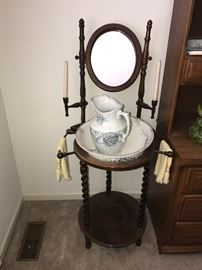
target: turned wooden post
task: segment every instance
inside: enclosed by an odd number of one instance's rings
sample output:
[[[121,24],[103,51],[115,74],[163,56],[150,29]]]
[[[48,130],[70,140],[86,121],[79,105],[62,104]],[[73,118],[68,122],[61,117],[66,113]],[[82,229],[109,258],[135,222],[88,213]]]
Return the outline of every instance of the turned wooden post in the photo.
[[[106,173],[106,179],[107,177],[106,184],[106,194],[109,195],[111,194],[112,178],[112,171],[107,170]]]
[[[80,162],[80,168],[82,185],[82,189],[83,205],[83,213],[84,227],[85,231],[88,231],[90,228],[90,214],[89,199],[89,195],[88,172],[88,168],[85,162],[81,161]],[[88,250],[91,246],[91,243],[89,239],[85,236],[86,243],[86,247]]]
[[[139,118],[141,118],[142,106],[141,106],[143,102],[144,98],[145,88],[145,82],[146,72],[148,61],[152,59],[149,55],[149,49],[150,35],[152,26],[152,22],[150,19],[147,23],[147,27],[145,39],[144,47],[142,56],[142,65],[140,75],[140,81],[138,95],[137,108],[137,115],[135,115]]]
[[[140,200],[139,210],[138,217],[138,227],[142,227],[144,222],[145,210],[146,201],[147,197],[147,191],[149,179],[149,175],[150,163],[147,163],[144,167],[143,177],[142,182],[142,186]]]

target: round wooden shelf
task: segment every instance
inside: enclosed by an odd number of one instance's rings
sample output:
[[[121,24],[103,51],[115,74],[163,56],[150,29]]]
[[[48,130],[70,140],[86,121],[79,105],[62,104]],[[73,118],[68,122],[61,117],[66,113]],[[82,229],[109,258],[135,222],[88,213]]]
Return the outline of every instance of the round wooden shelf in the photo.
[[[79,212],[79,222],[81,229],[86,236],[92,241],[100,245],[111,247],[123,247],[138,241],[141,237],[144,232],[146,224],[145,218],[142,227],[138,227],[137,224],[139,205],[138,201],[132,197],[124,193],[120,192],[112,191],[110,195],[108,195],[104,192],[99,193],[90,197],[90,228],[87,232],[84,227],[83,206],[81,208]]]
[[[149,162],[149,147],[141,156],[137,158],[132,159],[126,162],[115,162],[103,161],[95,158],[91,156],[79,146],[75,139],[74,144],[74,151],[78,158],[86,163],[86,164],[96,168],[107,170],[116,171],[124,171],[136,169],[141,167],[145,166],[145,164]]]

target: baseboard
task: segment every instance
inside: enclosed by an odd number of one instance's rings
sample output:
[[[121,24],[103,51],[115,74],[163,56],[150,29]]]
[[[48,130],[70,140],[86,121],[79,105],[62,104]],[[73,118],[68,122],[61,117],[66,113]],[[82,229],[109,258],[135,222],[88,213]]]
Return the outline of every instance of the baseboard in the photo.
[[[11,220],[7,230],[5,234],[4,238],[0,247],[0,257],[3,258],[5,254],[7,248],[11,237],[14,229],[14,227],[18,218],[21,208],[23,201],[23,199],[21,199],[18,204]]]
[[[40,194],[42,195],[34,194],[25,194],[23,197],[24,201],[34,201],[57,200],[81,200],[82,198],[82,194],[80,193],[70,193],[68,194]],[[126,193],[131,195],[132,197],[137,198],[138,198],[140,194],[139,193],[135,193],[127,192],[123,191]],[[96,192],[92,194],[91,195],[97,194],[96,193]]]
[[[81,200],[82,198],[82,194],[76,193],[72,193],[70,194],[40,194],[42,195],[36,194],[25,194],[23,197],[24,201],[37,201],[54,200]]]

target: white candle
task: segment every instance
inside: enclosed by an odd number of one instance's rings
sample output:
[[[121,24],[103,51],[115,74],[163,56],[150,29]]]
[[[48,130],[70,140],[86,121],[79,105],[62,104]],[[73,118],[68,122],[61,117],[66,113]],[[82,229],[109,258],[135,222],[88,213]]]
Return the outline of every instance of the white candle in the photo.
[[[68,97],[68,62],[66,62],[68,61],[64,62],[64,75],[63,90],[63,97]]]
[[[159,60],[157,64],[157,67],[155,80],[154,87],[153,96],[152,100],[156,101],[158,99],[159,85],[160,74],[161,68],[161,60]]]

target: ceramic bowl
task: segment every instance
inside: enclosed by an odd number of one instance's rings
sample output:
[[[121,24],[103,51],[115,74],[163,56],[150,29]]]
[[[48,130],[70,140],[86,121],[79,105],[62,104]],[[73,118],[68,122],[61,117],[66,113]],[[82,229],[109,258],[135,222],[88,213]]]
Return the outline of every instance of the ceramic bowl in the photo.
[[[132,128],[130,134],[127,139],[122,149],[119,154],[113,155],[107,155],[98,153],[95,147],[93,140],[92,140],[89,127],[91,120],[88,121],[81,125],[77,131],[76,136],[76,140],[79,146],[91,156],[98,159],[105,161],[116,162],[126,162],[131,159],[137,158],[143,154],[143,153],[151,144],[153,142],[154,136],[153,128],[146,122],[136,117],[132,116]]]

